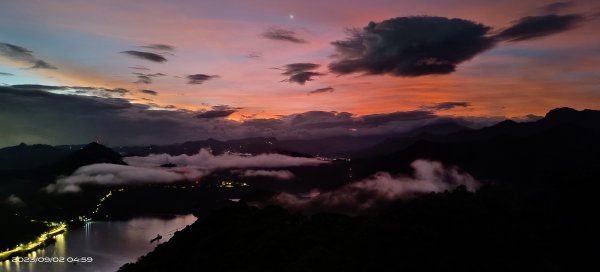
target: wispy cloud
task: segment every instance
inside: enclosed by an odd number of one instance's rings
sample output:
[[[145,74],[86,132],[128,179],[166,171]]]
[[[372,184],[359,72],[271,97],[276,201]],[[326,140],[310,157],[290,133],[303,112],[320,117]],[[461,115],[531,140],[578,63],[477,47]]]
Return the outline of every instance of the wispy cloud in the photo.
[[[142,66],[133,66],[128,68],[131,68],[129,69],[137,70],[150,71],[150,69],[146,67]]]
[[[567,10],[576,6],[576,2],[572,1],[560,1],[558,2],[554,2],[543,6],[538,9],[543,13],[548,14],[555,14],[565,10]]]
[[[310,63],[293,63],[285,65],[283,68],[275,68],[281,70],[285,71],[281,74],[289,77],[282,81],[292,82],[297,83],[303,85],[308,81],[312,81],[314,77],[325,75],[326,74],[318,72],[312,71],[320,67],[320,64]]]
[[[521,41],[539,38],[566,31],[575,28],[584,21],[585,17],[578,14],[561,15],[549,14],[551,15],[537,16],[529,16],[521,18],[495,36],[498,39],[506,41]]]
[[[173,46],[165,44],[151,44],[142,46],[141,47],[154,50],[163,51],[174,51],[175,49]]]
[[[427,110],[440,111],[453,109],[459,107],[469,107],[472,105],[468,102],[442,102],[431,105],[421,107]]]
[[[167,59],[161,55],[155,53],[139,51],[131,50],[127,50],[129,51],[122,51],[121,53],[140,59],[147,60],[149,61],[162,63],[167,61]]]
[[[137,76],[137,80],[133,83],[142,84],[152,84],[152,79],[156,77],[159,77],[166,76],[166,74],[160,73],[144,73],[134,72],[133,74]]]
[[[219,105],[217,106],[213,106],[211,110],[203,111],[197,114],[196,118],[206,119],[221,118],[227,117],[236,112],[241,108],[237,108],[231,107],[227,105]]]
[[[300,43],[306,43],[307,41],[298,37],[297,38],[297,33],[294,31],[289,29],[285,29],[281,28],[271,27],[266,30],[261,36],[267,39],[269,39],[279,41],[283,41],[302,44]]]
[[[153,90],[146,89],[139,91],[145,94],[153,95],[154,96],[158,95],[158,92]]]
[[[198,171],[192,173],[188,172],[177,172],[177,170],[169,170],[157,168],[140,167],[124,165],[110,164],[102,163],[85,166],[78,169],[71,175],[67,177],[59,178],[56,182],[45,187],[45,191],[49,193],[70,193],[82,191],[80,185],[85,184],[115,185],[120,184],[167,183],[199,178],[205,174]]]
[[[248,177],[268,177],[283,180],[288,180],[294,178],[295,176],[291,171],[287,170],[254,170],[250,169],[252,170],[237,171],[233,172],[240,175]]]
[[[47,193],[60,193],[79,192],[82,184],[99,184],[104,185],[127,184],[158,183],[166,183],[199,179],[213,171],[221,169],[268,168],[275,168],[295,166],[314,166],[328,163],[328,162],[312,158],[293,157],[279,154],[262,154],[249,157],[231,154],[214,155],[207,150],[201,149],[198,154],[173,156],[166,154],[154,154],[144,157],[127,157],[123,160],[130,165],[121,165],[101,163],[84,166],[78,169],[68,177],[59,178],[55,183],[44,188]],[[285,179],[293,177],[293,174],[282,171],[257,170],[248,172],[244,171],[243,175],[268,176]],[[174,168],[165,168],[159,167],[166,161],[175,164]]]
[[[262,58],[262,53],[254,51],[249,53],[245,56],[248,58],[254,59],[258,59]]]
[[[385,172],[378,173],[370,178],[348,184],[329,192],[321,192],[314,190],[309,195],[301,196],[286,193],[282,193],[276,196],[272,201],[293,210],[298,210],[310,213],[324,211],[329,211],[356,214],[376,208],[396,200],[410,198],[422,194],[452,190],[459,186],[465,186],[468,191],[475,191],[479,186],[479,182],[467,173],[462,173],[454,167],[446,167],[439,162],[424,160],[416,160],[411,165],[415,172],[414,177],[406,176],[395,177]]]
[[[28,69],[57,69],[56,67],[50,64],[43,60],[37,58],[33,55],[33,51],[27,49],[23,47],[7,43],[0,43],[0,56],[10,59],[14,61],[27,63],[32,66],[26,68]]]
[[[187,76],[188,82],[188,84],[201,84],[209,80],[214,79],[220,77],[217,75],[197,74],[192,74],[194,75],[189,75]]]
[[[5,203],[12,206],[24,206],[26,205],[24,201],[21,198],[14,194],[10,194],[5,200],[4,203]]]
[[[313,158],[295,157],[279,154],[262,154],[250,157],[227,153],[219,155],[214,155],[206,149],[201,149],[196,155],[185,155],[171,156],[167,154],[155,154],[144,157],[128,157],[124,158],[125,162],[133,166],[148,167],[158,166],[162,164],[167,160],[171,163],[181,166],[195,167],[201,170],[212,170],[236,168],[274,168],[306,165],[311,166],[326,164],[329,162]]]
[[[324,88],[319,88],[312,91],[310,91],[309,90],[308,95],[314,94],[329,93],[335,92],[334,91],[336,90],[332,87],[326,87]]]
[[[50,85],[28,84],[18,84],[16,85],[10,85],[11,88],[26,90],[32,90],[55,91],[64,91],[73,94],[81,94],[90,95],[107,98],[112,97],[115,95],[122,96],[126,94],[130,93],[130,91],[126,89],[122,88],[106,88],[102,87],[80,86],[56,86]]]

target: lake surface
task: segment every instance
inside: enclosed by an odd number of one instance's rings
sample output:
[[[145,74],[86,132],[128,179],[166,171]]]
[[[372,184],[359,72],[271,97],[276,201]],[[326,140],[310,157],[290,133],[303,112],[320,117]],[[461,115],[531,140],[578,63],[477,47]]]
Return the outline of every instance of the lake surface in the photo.
[[[69,272],[74,271],[97,272],[115,271],[125,263],[136,261],[138,257],[142,256],[154,249],[158,243],[150,243],[150,240],[160,234],[164,237],[159,242],[165,242],[172,237],[174,231],[182,228],[195,222],[196,218],[192,215],[176,216],[172,219],[144,218],[133,219],[126,221],[91,222],[82,228],[71,230],[56,236],[56,244],[31,252],[27,257],[64,257],[64,262],[48,263],[14,263],[9,260],[4,261],[0,266],[0,271],[31,272]],[[89,263],[80,263],[75,264],[67,262],[67,257],[92,257],[93,261]]]

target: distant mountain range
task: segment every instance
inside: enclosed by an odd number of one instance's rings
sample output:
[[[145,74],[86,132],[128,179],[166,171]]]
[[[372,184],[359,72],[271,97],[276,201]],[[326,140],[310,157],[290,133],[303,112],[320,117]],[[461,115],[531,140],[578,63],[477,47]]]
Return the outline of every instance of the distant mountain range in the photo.
[[[260,137],[221,141],[214,139],[210,139],[163,145],[135,146],[127,146],[111,147],[116,152],[121,156],[146,156],[150,154],[157,154],[166,153],[172,155],[179,155],[183,154],[192,155],[197,153],[201,148],[210,149],[215,154],[220,154],[228,152],[256,154],[265,153],[278,153],[293,156],[309,157],[316,156],[354,156],[358,154],[367,154],[360,151],[373,147],[389,138],[408,137],[416,139],[425,135],[440,135],[453,132],[470,130],[469,128],[453,123],[442,123],[421,127],[409,132],[397,135],[351,136],[341,136],[303,140],[279,140],[275,138]],[[40,144],[28,145],[23,143],[19,145],[0,149],[0,170],[16,170],[33,169],[58,163],[67,168],[66,164],[73,165],[94,161],[84,154],[95,154],[99,156],[99,163],[105,160],[101,158],[110,158],[110,161],[119,161],[115,155],[108,155],[107,150],[103,150],[97,142],[85,145],[65,145],[53,146]],[[75,159],[71,158],[70,163],[60,162],[71,155],[78,157],[80,163],[74,163]]]
[[[70,149],[46,145],[31,145],[21,144],[17,146],[0,149],[0,170],[12,170],[17,171],[30,170],[34,170],[46,173],[67,174],[82,166],[95,163],[102,163],[125,164],[122,160],[122,156],[111,149],[100,144],[94,142],[89,144]]]
[[[386,171],[394,173],[410,171],[409,163],[417,159],[429,159],[460,166],[463,170],[476,176],[493,179],[510,180],[516,182],[549,182],[553,180],[592,182],[591,177],[600,177],[600,111],[590,110],[579,111],[568,108],[553,109],[542,120],[526,123],[518,123],[511,121],[504,121],[493,126],[475,130],[461,131],[444,135],[422,135],[414,137],[389,139],[366,151],[364,158],[353,160],[353,167],[357,178],[368,176],[378,171]]]
[[[112,147],[112,150],[99,144],[50,146],[46,145],[20,145],[0,149],[0,170],[48,169],[54,167],[66,172],[71,171],[82,165],[101,162],[123,163],[121,156],[144,156],[154,153],[167,153],[173,155],[187,154],[193,155],[203,148],[209,148],[216,154],[231,152],[256,154],[265,153],[279,153],[295,156],[340,156],[356,158],[357,169],[367,175],[378,169],[396,171],[399,165],[403,165],[405,171],[409,161],[420,158],[430,158],[471,168],[476,172],[486,171],[496,165],[516,164],[531,156],[530,151],[548,155],[549,163],[559,163],[568,160],[568,156],[581,156],[597,150],[600,131],[600,111],[590,110],[579,111],[569,108],[559,108],[550,111],[545,117],[535,122],[519,123],[508,120],[489,127],[474,130],[455,123],[441,123],[422,127],[400,135],[352,136],[343,136],[305,140],[282,140],[261,137],[222,141],[211,139],[164,145]]]
[[[339,136],[313,139],[279,140],[275,138],[269,138],[259,137],[222,141],[211,139],[166,145],[134,146],[117,147],[113,149],[126,156],[131,155],[143,156],[154,153],[165,153],[173,155],[187,154],[189,155],[196,154],[201,148],[209,148],[216,154],[221,154],[228,151],[231,152],[257,154],[264,153],[280,153],[295,156],[353,156],[360,153],[361,150],[372,147],[385,140],[394,137],[416,137],[423,134],[436,135],[441,135],[454,132],[470,130],[466,127],[452,122],[424,126],[402,134],[371,135],[365,136]]]
[[[16,170],[31,169],[55,163],[66,157],[70,152],[66,150],[60,149],[53,146],[40,144],[28,145],[23,143],[19,145],[0,149],[0,169],[5,170]]]

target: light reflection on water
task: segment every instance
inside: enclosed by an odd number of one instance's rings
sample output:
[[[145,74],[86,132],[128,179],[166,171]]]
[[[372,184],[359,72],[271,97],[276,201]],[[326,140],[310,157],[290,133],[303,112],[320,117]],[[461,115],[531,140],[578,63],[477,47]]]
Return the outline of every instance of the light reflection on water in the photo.
[[[158,234],[163,236],[162,243],[171,238],[174,230],[182,228],[193,223],[197,219],[192,215],[174,217],[173,219],[141,218],[126,221],[102,222],[93,222],[80,229],[69,230],[65,233],[56,236],[56,243],[52,245],[29,254],[28,257],[65,257],[65,263],[14,263],[9,260],[4,261],[1,265],[1,271],[28,272],[44,272],[115,271],[123,264],[134,261],[139,257],[149,252],[156,246],[156,242],[152,243],[148,242]],[[76,265],[66,262],[66,257],[93,257],[93,263],[80,263]]]

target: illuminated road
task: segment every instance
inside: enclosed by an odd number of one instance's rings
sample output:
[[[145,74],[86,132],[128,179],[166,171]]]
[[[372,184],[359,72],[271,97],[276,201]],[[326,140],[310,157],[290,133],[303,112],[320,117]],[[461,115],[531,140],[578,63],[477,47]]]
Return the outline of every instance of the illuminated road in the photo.
[[[48,231],[43,233],[34,241],[32,241],[24,245],[20,245],[11,250],[0,252],[0,262],[7,258],[12,254],[17,253],[25,253],[30,251],[38,247],[44,243],[50,238],[54,236],[67,230],[67,225],[62,222],[58,223],[49,223],[50,225],[54,225],[55,227]]]
[[[52,237],[58,234],[67,230],[67,224],[63,222],[58,223],[54,222],[46,222],[44,221],[47,225],[55,227],[48,231],[42,234],[35,240],[28,243],[24,245],[16,246],[14,249],[2,252],[0,252],[0,261],[4,260],[14,253],[26,253],[30,251],[43,244],[47,240]],[[113,195],[113,190],[110,190],[105,196],[100,199],[95,209],[91,214],[96,214],[101,207],[103,202],[105,201]],[[91,220],[85,216],[80,216],[78,221],[87,222]],[[121,188],[114,191],[121,192],[125,190]]]

